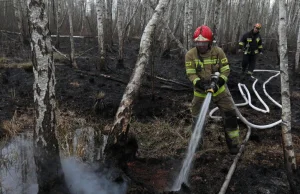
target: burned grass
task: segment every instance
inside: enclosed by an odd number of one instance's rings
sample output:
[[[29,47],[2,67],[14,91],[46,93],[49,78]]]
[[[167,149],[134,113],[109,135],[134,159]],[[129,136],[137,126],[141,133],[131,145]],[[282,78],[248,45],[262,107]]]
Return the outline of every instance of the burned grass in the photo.
[[[192,99],[192,92],[185,89],[180,85],[155,79],[150,76],[145,76],[141,89],[134,105],[130,130],[136,137],[139,148],[136,159],[128,162],[128,173],[133,180],[127,193],[159,193],[168,192],[181,167],[191,135],[189,128],[191,121],[189,106]],[[97,49],[91,50],[77,59],[79,69],[92,74],[75,71],[64,57],[55,56],[56,70],[56,98],[59,111],[57,115],[57,127],[58,137],[62,148],[72,145],[68,134],[79,128],[89,126],[102,133],[112,123],[124,91],[132,72],[137,54],[135,47],[139,43],[133,43],[126,48],[125,70],[117,67],[116,52],[110,52],[107,63],[109,71],[103,73],[119,80],[115,80],[96,75]],[[264,130],[253,130],[243,155],[240,159],[235,173],[227,191],[228,194],[249,193],[289,193],[283,162],[281,142],[281,130],[278,126],[273,128]],[[222,124],[209,118],[204,133],[204,143],[201,150],[198,150],[194,156],[194,161],[190,176],[189,187],[192,193],[210,194],[218,192],[225,178],[234,157],[228,154]],[[15,134],[20,130],[33,130],[33,96],[32,92],[33,78],[32,72],[19,68],[0,69],[0,114],[1,126],[0,133],[8,133]],[[170,58],[166,59],[157,58],[154,67],[155,75],[189,85],[182,61]],[[299,78],[295,77],[291,85],[293,90],[291,99],[292,107],[292,130],[295,149],[300,151],[299,128]],[[267,124],[279,120],[281,116],[280,108],[272,107],[270,114],[258,113],[248,107],[240,107],[242,114],[250,121],[256,124]],[[237,88],[241,60],[239,56],[229,55],[232,69],[228,85],[236,102],[244,102]],[[273,97],[280,102],[279,78],[266,87]],[[264,69],[275,68],[271,59],[265,58],[258,62],[258,67]],[[5,64],[23,63],[29,59],[19,60],[16,56],[2,60]],[[243,140],[247,131],[246,127],[240,123],[241,136]],[[258,79],[267,80],[269,76],[265,74],[259,74]],[[79,52],[83,53],[84,49],[77,43]],[[62,47],[61,52],[67,53],[67,47]],[[150,67],[147,67],[146,72],[150,72]],[[152,80],[156,87],[151,87]],[[258,89],[260,94],[263,95],[262,90]],[[17,116],[13,116],[17,109]],[[256,105],[261,106],[257,100]]]

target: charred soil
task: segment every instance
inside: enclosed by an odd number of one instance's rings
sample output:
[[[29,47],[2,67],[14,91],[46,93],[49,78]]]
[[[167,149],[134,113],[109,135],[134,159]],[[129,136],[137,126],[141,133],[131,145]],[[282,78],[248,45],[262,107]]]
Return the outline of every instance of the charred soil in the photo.
[[[185,156],[190,136],[190,132],[188,128],[191,123],[189,108],[193,95],[191,84],[185,75],[184,63],[181,57],[174,55],[159,56],[157,53],[153,58],[154,62],[146,68],[141,89],[133,108],[132,122],[130,129],[137,139],[139,148],[137,156],[128,163],[126,173],[132,181],[127,193],[171,193],[170,189],[181,167],[182,162]],[[129,80],[138,55],[139,44],[137,40],[126,41],[124,65],[121,69],[117,64],[117,47],[113,46],[108,54],[107,61],[107,70],[97,73],[96,64],[98,60],[96,41],[86,42],[79,40],[76,44],[78,69],[73,69],[65,58],[57,57],[55,61],[56,73],[56,97],[59,111],[66,117],[80,117],[85,119],[87,125],[92,124],[98,126],[99,130],[104,130],[104,126],[112,123],[126,86]],[[285,172],[281,139],[281,126],[276,126],[269,129],[253,129],[244,153],[240,159],[227,191],[228,194],[245,194],[268,193],[289,194],[289,186]],[[204,134],[204,147],[196,152],[188,186],[191,193],[211,194],[216,193],[220,190],[234,157],[228,153],[226,145],[221,122],[208,118]],[[33,74],[30,69],[18,68],[0,68],[0,118],[1,122],[0,137],[8,134],[6,122],[19,118],[21,130],[32,130],[33,122],[24,122],[33,118]],[[239,108],[244,117],[254,124],[265,125],[281,119],[281,109],[274,105],[263,93],[263,83],[275,73],[257,72],[253,75],[259,79],[255,86],[258,92],[270,107],[270,113],[265,114],[254,110],[248,106]],[[295,150],[300,150],[299,126],[300,104],[300,78],[291,74],[290,80],[292,113],[292,127]],[[228,54],[231,70],[228,86],[236,103],[244,102],[237,85],[241,80],[241,64],[242,56]],[[257,69],[279,70],[275,54],[271,52],[266,52],[257,61]],[[280,88],[280,77],[276,77],[266,85],[267,91],[277,102],[281,103]],[[14,64],[28,61],[31,59],[18,57],[12,53],[4,53],[7,59],[1,60],[1,64]],[[61,45],[60,52],[68,53],[68,40],[64,40]],[[240,121],[241,138],[244,139],[248,128]],[[264,108],[252,91],[253,105]],[[248,79],[246,84],[250,90],[254,79]],[[29,48],[23,48],[22,52],[30,52]],[[293,59],[293,54],[288,58]]]

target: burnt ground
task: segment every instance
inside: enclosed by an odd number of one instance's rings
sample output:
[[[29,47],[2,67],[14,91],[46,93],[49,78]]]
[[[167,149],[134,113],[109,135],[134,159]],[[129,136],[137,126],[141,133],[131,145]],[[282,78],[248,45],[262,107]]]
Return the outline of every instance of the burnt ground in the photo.
[[[166,192],[170,189],[184,158],[190,135],[188,128],[190,124],[189,104],[192,99],[192,92],[191,85],[186,77],[183,60],[174,53],[169,53],[160,58],[158,49],[154,58],[154,76],[172,80],[177,83],[151,77],[151,67],[147,66],[142,86],[133,110],[133,121],[130,131],[135,134],[138,141],[139,147],[137,158],[128,163],[127,175],[133,180],[127,193],[161,193]],[[66,117],[76,117],[85,119],[87,125],[92,124],[102,130],[106,124],[111,124],[135,64],[140,43],[136,40],[130,40],[126,42],[124,68],[117,66],[117,45],[113,46],[108,54],[107,70],[101,73],[110,76],[109,78],[96,74],[97,50],[95,41],[85,42],[77,39],[76,50],[81,56],[77,58],[78,70],[74,70],[67,61],[61,57],[56,59],[56,97],[59,110]],[[279,125],[269,129],[253,129],[244,153],[240,159],[227,191],[228,194],[237,194],[276,193],[281,194],[290,193],[287,178],[285,174],[281,142],[281,129]],[[209,118],[204,133],[204,144],[203,149],[196,152],[188,186],[192,193],[210,194],[219,192],[234,157],[228,154],[222,130],[221,123]],[[19,118],[20,122],[27,120],[32,120],[33,114],[33,74],[31,69],[15,68],[0,68],[0,118],[1,122]],[[266,114],[258,112],[248,107],[241,107],[240,110],[244,117],[253,123],[261,125],[272,123],[280,119],[281,113],[280,109],[273,105],[271,101],[264,96],[262,86],[264,81],[274,74],[270,73],[254,73],[259,80],[256,86],[258,92],[270,107],[271,112]],[[291,74],[291,93],[293,138],[296,150],[300,150],[299,126],[300,88],[300,80],[299,76]],[[244,102],[237,86],[240,80],[240,68],[242,56],[228,54],[232,72],[229,78],[228,86],[236,103]],[[29,61],[29,47],[22,50],[4,50],[6,59],[0,61],[3,64],[12,64]],[[275,53],[266,51],[257,61],[257,69],[279,69]],[[276,77],[267,86],[267,92],[280,103],[280,78]],[[64,40],[61,45],[60,52],[68,53],[68,40]],[[240,121],[241,137],[245,138],[247,127]],[[33,122],[24,122],[21,128],[26,129],[32,129]],[[255,106],[263,107],[256,97],[252,94]],[[4,136],[3,124],[0,129],[0,136]],[[293,63],[294,54],[290,53],[289,60]],[[99,98],[99,93],[105,93],[104,97]],[[250,80],[247,84],[254,82]],[[215,107],[212,103],[211,108]]]

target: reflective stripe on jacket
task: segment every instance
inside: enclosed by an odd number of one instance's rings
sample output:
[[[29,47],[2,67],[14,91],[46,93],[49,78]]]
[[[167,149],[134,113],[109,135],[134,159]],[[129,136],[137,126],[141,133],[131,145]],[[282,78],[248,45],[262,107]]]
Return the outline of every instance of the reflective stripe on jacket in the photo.
[[[224,85],[220,86],[219,90],[212,96],[216,96],[225,91],[225,83],[227,82],[230,71],[230,66],[229,68],[228,60],[224,52],[220,47],[214,46],[207,53],[203,54],[198,54],[196,46],[188,51],[185,57],[185,61],[186,73],[190,81],[195,85],[198,80],[202,80],[203,82],[210,83],[211,77],[215,72],[219,72],[221,78],[225,81]],[[194,95],[200,97],[205,97],[207,93],[202,93],[194,87]]]
[[[239,43],[239,45],[240,49],[244,49],[244,54],[259,54],[257,53],[262,52],[263,47],[262,44],[262,40],[260,35],[259,32],[255,34],[254,35],[253,30],[251,30],[251,31],[244,34],[241,39]]]

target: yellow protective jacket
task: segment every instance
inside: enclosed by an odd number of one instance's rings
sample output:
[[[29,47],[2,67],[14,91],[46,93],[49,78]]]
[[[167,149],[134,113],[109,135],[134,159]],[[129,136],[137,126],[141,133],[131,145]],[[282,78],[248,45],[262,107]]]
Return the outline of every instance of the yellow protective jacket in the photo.
[[[220,79],[224,79],[223,85],[219,85],[219,90],[212,96],[216,96],[224,92],[225,90],[227,80],[230,73],[230,69],[227,58],[223,50],[219,47],[213,46],[207,53],[203,54],[198,53],[196,46],[188,51],[185,56],[185,61],[186,73],[189,79],[194,85],[194,94],[196,96],[205,98],[207,93],[201,93],[195,86],[195,85],[198,80],[202,80],[205,82],[210,83],[211,75],[216,72],[220,72]]]

